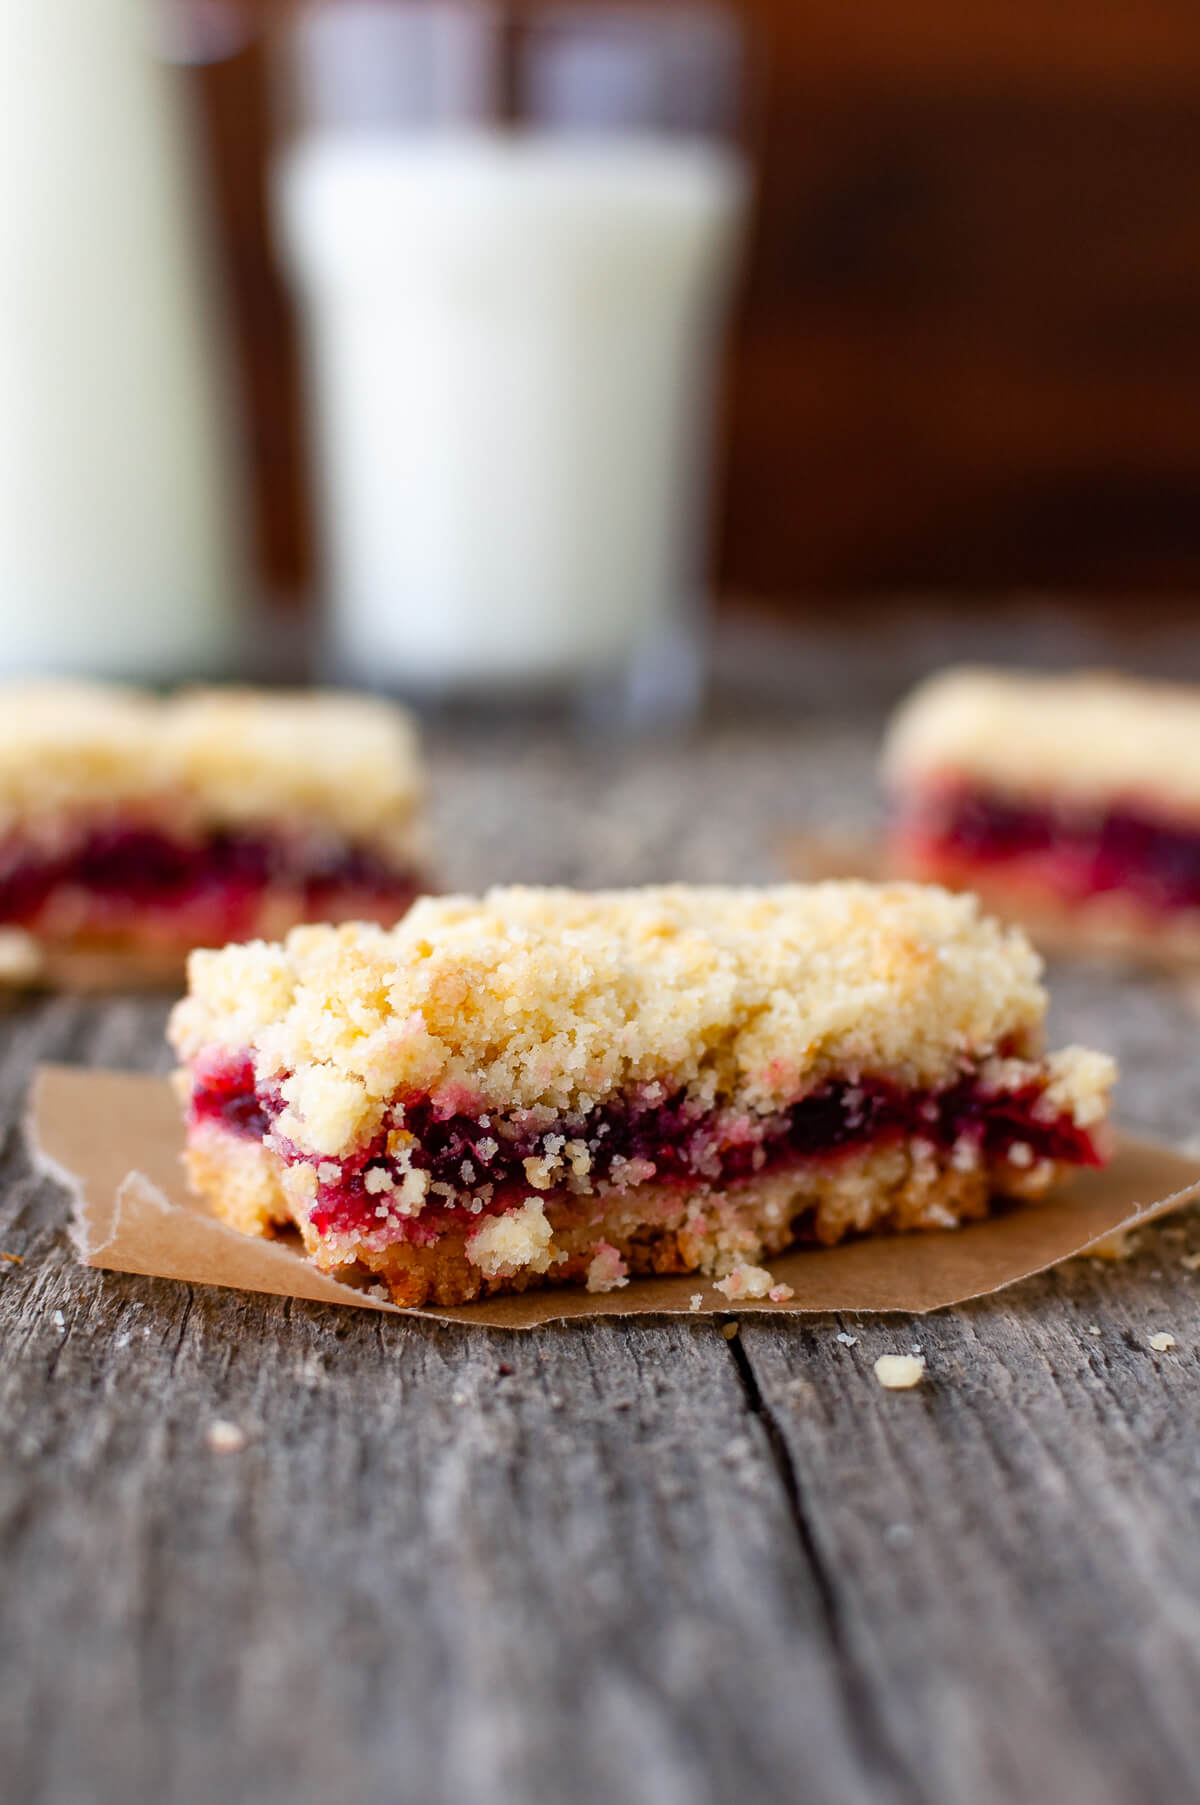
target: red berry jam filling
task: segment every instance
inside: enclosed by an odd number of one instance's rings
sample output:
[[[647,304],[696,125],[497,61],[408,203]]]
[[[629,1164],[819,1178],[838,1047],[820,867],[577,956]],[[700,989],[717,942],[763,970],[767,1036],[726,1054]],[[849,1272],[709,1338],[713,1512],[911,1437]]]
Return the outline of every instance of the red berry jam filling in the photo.
[[[282,1103],[274,1094],[269,1099],[258,1091],[252,1065],[248,1058],[240,1061],[214,1060],[198,1066],[191,1104],[191,1118],[197,1122],[214,1122],[237,1137],[261,1140],[270,1132],[272,1121]]]
[[[947,787],[903,808],[896,821],[897,838],[925,864],[956,874],[980,867],[1007,867],[1010,874],[1051,888],[1068,900],[1081,900],[1118,890],[1132,894],[1151,909],[1167,911],[1200,907],[1200,829],[1173,823],[1131,804],[1091,811],[1084,808],[1016,803],[970,787]]]
[[[348,1158],[318,1162],[319,1183],[310,1221],[320,1233],[377,1234],[388,1209],[379,1200],[413,1168],[428,1173],[429,1189],[421,1214],[389,1225],[387,1239],[425,1242],[484,1213],[495,1215],[531,1193],[526,1161],[536,1161],[548,1187],[582,1191],[641,1183],[730,1182],[808,1161],[918,1137],[945,1155],[965,1144],[982,1163],[1002,1162],[1017,1147],[1024,1166],[1043,1159],[1083,1166],[1102,1163],[1094,1140],[1067,1115],[1049,1116],[1042,1103],[1046,1081],[1036,1077],[1012,1090],[999,1090],[969,1070],[952,1084],[935,1090],[907,1090],[885,1079],[831,1080],[768,1118],[715,1110],[652,1085],[579,1116],[545,1121],[546,1112],[448,1114],[429,1096],[412,1097],[393,1109],[390,1127],[404,1129],[404,1168],[389,1154],[389,1128]],[[191,1108],[193,1123],[215,1123],[232,1134],[262,1139],[284,1106],[277,1084],[257,1088],[249,1059],[197,1062]],[[298,1148],[276,1137],[270,1143],[288,1163],[314,1162]]]
[[[95,827],[53,856],[13,841],[0,847],[0,922],[52,933],[58,917],[74,932],[109,934],[150,918],[177,918],[222,940],[244,937],[254,929],[264,899],[280,890],[295,898],[303,919],[319,920],[349,911],[389,923],[402,915],[419,891],[414,872],[396,869],[369,849],[344,844],[319,847],[262,831],[221,831],[199,839],[177,838],[159,828],[135,823],[116,823]]]

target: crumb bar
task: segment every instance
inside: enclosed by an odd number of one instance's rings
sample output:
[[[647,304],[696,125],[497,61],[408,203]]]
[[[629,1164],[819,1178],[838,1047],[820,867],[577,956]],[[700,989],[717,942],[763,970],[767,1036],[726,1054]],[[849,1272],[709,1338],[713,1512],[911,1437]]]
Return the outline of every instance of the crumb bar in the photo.
[[[1088,673],[1055,678],[966,668],[945,672],[919,688],[897,713],[884,744],[883,775],[890,802],[890,864],[905,875],[978,891],[1007,912],[1065,928],[1082,940],[1200,953],[1200,690]]]
[[[414,733],[406,715],[386,703],[340,694],[199,690],[165,698],[105,685],[56,683],[15,686],[0,692],[0,930],[21,930],[42,945],[164,951],[283,932],[298,921],[357,917],[393,922],[422,887],[421,776]]]
[[[294,1223],[322,1269],[384,1285],[399,1304],[451,1304],[551,1280],[610,1290],[634,1271],[727,1273],[799,1240],[829,1243],[866,1230],[948,1226],[986,1212],[995,1194],[1036,1198],[1067,1168],[1102,1161],[1112,1061],[1080,1047],[1044,1055],[1040,961],[1022,934],[980,917],[974,900],[929,887],[846,882],[760,889],[671,887],[595,894],[520,888],[419,902],[391,932],[363,925],[297,928],[284,941],[192,954],[189,993],[174,1010],[169,1036],[182,1064],[191,1184],[228,1222],[253,1235]]]

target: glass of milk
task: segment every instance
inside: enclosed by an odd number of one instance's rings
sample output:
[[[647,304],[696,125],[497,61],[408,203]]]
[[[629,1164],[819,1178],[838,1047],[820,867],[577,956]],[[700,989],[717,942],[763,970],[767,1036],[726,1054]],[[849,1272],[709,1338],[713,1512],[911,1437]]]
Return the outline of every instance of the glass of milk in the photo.
[[[339,678],[383,686],[423,701],[559,699],[610,721],[655,723],[689,716],[702,688],[708,486],[718,354],[747,200],[748,172],[733,139],[740,41],[724,10],[694,4],[510,9],[474,0],[307,0],[288,40],[292,124],[275,173],[281,244],[302,302],[324,549],[326,663]]]
[[[178,77],[151,53],[158,8],[149,0],[4,0],[0,92],[0,675],[51,670],[150,680],[227,674],[238,664],[246,580],[245,551],[224,393],[222,339]]]

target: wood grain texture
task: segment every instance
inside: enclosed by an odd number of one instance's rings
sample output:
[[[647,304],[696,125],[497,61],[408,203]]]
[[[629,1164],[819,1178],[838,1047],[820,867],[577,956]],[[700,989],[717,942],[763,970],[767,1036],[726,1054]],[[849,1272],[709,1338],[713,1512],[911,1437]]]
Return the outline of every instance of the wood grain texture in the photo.
[[[1200,1243],[1200,1220],[1166,1224],[1126,1264],[1081,1263],[996,1301],[921,1321],[750,1324],[730,1343],[709,1322],[576,1326],[525,1337],[478,1333],[85,1271],[69,1258],[61,1192],[32,1173],[18,1125],[30,1065],[40,1057],[166,1068],[161,1000],[52,1000],[0,1015],[0,1249],[25,1263],[0,1262],[0,1755],[5,1797],[36,1805],[204,1805],[215,1799],[557,1805],[560,1800],[843,1805],[1130,1805],[1196,1798],[1200,1755],[1200,1474],[1195,1431],[1200,1384],[1200,1277],[1181,1263]],[[675,868],[696,876],[771,876],[781,813],[869,815],[870,731],[815,722],[719,728],[689,751],[583,753],[546,738],[485,734],[435,748],[436,811],[453,883],[500,874],[631,881]],[[1125,1118],[1161,1134],[1193,1132],[1198,1071],[1195,1008],[1165,985],[1069,966],[1056,971],[1056,1033],[1112,1041],[1126,1058]],[[918,1392],[885,1394],[871,1376],[874,1357],[922,1344],[930,1377]],[[209,1440],[215,1424],[234,1424],[245,1445],[222,1453]],[[1177,1337],[1169,1354],[1147,1347],[1157,1329]]]

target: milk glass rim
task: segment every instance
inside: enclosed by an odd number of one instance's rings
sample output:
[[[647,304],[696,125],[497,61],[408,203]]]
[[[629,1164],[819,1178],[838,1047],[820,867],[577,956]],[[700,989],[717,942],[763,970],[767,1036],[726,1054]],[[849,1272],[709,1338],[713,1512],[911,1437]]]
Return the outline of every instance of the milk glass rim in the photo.
[[[286,15],[276,34],[274,111],[278,136],[284,141],[314,132],[419,134],[463,130],[612,134],[634,132],[738,142],[743,133],[747,51],[744,22],[725,0],[531,0],[301,0]]]

